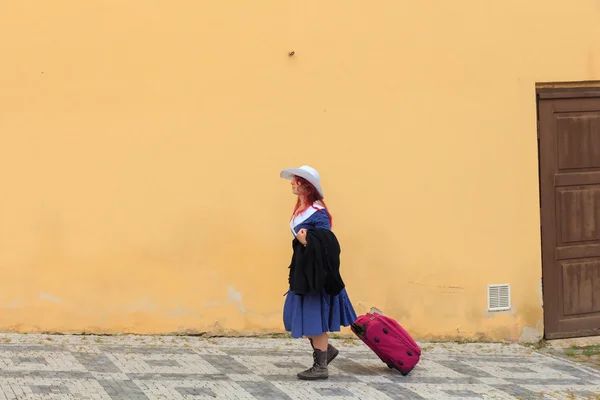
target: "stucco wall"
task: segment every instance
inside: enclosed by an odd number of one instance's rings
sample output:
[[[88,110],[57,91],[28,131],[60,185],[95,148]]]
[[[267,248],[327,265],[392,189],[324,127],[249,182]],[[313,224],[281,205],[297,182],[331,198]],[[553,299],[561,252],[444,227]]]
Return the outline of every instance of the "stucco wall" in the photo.
[[[82,332],[221,332],[254,333],[280,331],[291,239],[287,223],[294,200],[287,182],[278,178],[279,169],[308,163],[319,169],[343,252],[343,274],[358,314],[374,305],[398,320],[419,339],[455,337],[516,340],[523,335],[535,338],[542,334],[541,275],[537,165],[535,82],[600,80],[600,2],[591,0],[471,1],[248,1],[61,1],[2,1],[0,20],[0,330]],[[512,283],[512,312],[487,314],[486,284]]]

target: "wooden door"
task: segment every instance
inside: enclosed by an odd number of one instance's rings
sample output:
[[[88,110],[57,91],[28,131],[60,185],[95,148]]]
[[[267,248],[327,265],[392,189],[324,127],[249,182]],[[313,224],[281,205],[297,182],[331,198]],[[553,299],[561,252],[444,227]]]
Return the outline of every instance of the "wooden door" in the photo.
[[[543,290],[545,337],[550,339],[594,335],[600,335],[600,89],[570,89],[538,90],[540,185],[543,279]]]

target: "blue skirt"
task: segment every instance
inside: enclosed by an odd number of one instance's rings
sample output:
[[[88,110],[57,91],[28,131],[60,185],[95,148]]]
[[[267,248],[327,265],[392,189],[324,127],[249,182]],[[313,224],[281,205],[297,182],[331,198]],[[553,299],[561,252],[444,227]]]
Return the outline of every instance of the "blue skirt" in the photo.
[[[339,332],[342,326],[350,326],[357,318],[345,288],[338,295],[334,296],[328,294],[323,291],[322,293],[311,293],[300,297],[290,290],[287,294],[283,311],[283,318],[286,331],[290,332],[292,337],[297,338],[305,336],[317,336],[326,332]]]

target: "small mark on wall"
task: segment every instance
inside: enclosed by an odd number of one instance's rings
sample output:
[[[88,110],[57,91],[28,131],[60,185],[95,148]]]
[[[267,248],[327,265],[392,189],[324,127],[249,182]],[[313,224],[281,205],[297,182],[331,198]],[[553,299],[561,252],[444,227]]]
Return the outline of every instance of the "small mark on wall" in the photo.
[[[17,299],[13,299],[4,305],[3,308],[8,309],[17,309],[21,307],[21,300]]]
[[[142,298],[136,303],[124,308],[125,312],[137,312],[150,311],[154,311],[156,310],[156,306],[147,298]]]
[[[193,310],[189,309],[182,309],[178,304],[173,311],[169,311],[168,314],[170,316],[176,316],[191,315],[195,313]]]
[[[55,303],[60,304],[62,303],[62,300],[59,298],[46,293],[40,293],[39,298],[42,300],[50,301]]]

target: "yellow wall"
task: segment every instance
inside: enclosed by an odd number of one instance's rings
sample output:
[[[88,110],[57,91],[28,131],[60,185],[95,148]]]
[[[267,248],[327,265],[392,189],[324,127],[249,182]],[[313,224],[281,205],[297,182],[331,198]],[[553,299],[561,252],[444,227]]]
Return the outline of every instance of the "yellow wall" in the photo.
[[[343,252],[343,275],[358,314],[374,306],[395,317],[419,339],[469,338],[518,340],[542,333],[541,276],[535,112],[535,82],[600,80],[600,3],[594,0],[414,1],[227,1],[59,0],[51,2],[24,0],[0,3],[0,330],[28,331],[165,333],[170,332],[254,333],[280,331],[291,239],[287,224],[293,201],[288,182],[278,178],[279,169],[308,163],[319,169]],[[512,283],[513,311],[502,314],[487,314],[486,284]]]

